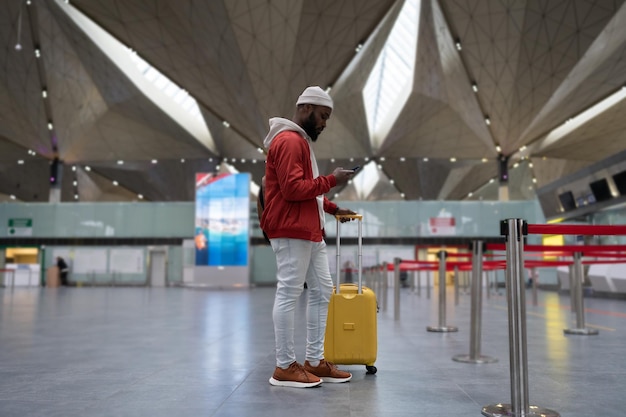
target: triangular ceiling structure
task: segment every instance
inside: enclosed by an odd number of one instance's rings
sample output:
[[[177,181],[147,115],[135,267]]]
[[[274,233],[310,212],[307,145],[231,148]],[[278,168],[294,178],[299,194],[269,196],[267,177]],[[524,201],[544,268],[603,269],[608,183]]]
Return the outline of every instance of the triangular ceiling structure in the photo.
[[[510,199],[534,198],[533,190],[626,149],[625,103],[621,98],[591,118],[576,119],[588,109],[619,92],[626,82],[626,7],[623,0],[572,0],[499,2],[464,0],[284,0],[270,1],[183,0],[176,2],[161,0],[54,0],[36,1],[0,0],[0,43],[0,193],[12,201],[47,201],[49,164],[56,153],[63,162],[62,201],[100,201],[133,201],[140,195],[147,201],[192,201],[194,170],[219,170],[224,162],[241,172],[250,172],[258,185],[264,171],[262,143],[271,116],[292,117],[296,98],[307,85],[327,86],[336,104],[329,124],[314,147],[321,173],[330,173],[335,167],[374,164],[381,175],[361,189],[353,183],[328,194],[343,199],[498,199],[497,164],[499,152],[510,158]],[[407,45],[405,58],[415,61],[407,101],[399,103],[384,137],[374,139],[370,131],[364,89],[404,8],[408,3],[419,11],[414,53]],[[209,139],[200,140],[175,114],[166,110],[125,68],[119,53],[111,55],[102,41],[77,16],[94,25],[194,98]],[[577,120],[575,129],[558,131],[568,120]]]

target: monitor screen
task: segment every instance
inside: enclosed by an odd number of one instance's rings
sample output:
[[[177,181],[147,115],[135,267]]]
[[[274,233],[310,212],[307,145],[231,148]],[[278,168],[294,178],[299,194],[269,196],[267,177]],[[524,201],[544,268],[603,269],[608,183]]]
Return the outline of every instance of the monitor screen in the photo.
[[[616,186],[620,194],[621,195],[625,196],[626,194],[626,171],[623,171],[619,173],[614,175],[613,174],[613,179]]]
[[[612,196],[607,180],[604,178],[590,183],[590,187],[597,202],[604,201],[611,199]]]
[[[573,195],[571,191],[567,191],[559,195],[558,197],[562,207],[565,211],[572,210],[576,208],[576,203]]]

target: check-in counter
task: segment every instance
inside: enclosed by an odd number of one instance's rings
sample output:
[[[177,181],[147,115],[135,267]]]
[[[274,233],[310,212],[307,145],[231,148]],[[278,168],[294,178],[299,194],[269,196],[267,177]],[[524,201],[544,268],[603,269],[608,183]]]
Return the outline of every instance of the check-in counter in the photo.
[[[40,286],[40,264],[6,264],[5,268],[10,269],[14,271],[12,279],[13,282],[9,283],[5,282],[5,286]]]
[[[608,293],[622,294],[626,296],[626,263],[622,263],[618,264],[596,264],[589,267],[588,275],[591,285],[595,292]]]
[[[559,281],[560,285],[560,290],[562,290],[569,291],[570,287],[570,268],[567,266],[560,266],[558,267],[557,268],[557,277]]]

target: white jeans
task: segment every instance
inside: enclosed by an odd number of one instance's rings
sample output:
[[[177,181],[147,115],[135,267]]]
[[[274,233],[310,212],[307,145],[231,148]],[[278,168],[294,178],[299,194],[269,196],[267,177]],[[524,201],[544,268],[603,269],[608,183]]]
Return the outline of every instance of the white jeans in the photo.
[[[286,368],[296,360],[294,345],[294,327],[296,302],[303,290],[303,286],[306,280],[308,297],[306,314],[307,322],[307,334],[305,360],[313,361],[324,359],[324,339],[329,302],[333,287],[332,279],[330,274],[325,242],[312,242],[307,240],[280,238],[271,240],[271,245],[276,256],[277,268],[277,287],[273,311],[273,316],[276,346],[276,362],[279,367]]]

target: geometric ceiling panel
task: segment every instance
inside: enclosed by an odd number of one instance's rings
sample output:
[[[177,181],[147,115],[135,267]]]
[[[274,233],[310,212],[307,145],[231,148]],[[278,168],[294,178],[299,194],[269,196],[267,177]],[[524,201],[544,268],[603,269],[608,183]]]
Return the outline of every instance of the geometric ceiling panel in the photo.
[[[329,174],[337,167],[363,166],[353,183],[333,189],[327,196],[354,199],[497,199],[500,195],[496,179],[498,152],[509,158],[509,199],[534,198],[534,190],[626,150],[626,101],[615,97],[626,83],[626,0],[477,1],[473,0],[421,0],[417,20],[408,39],[398,38],[399,59],[407,60],[409,87],[390,102],[394,115],[375,140],[370,133],[364,90],[398,21],[405,21],[404,2],[391,0],[179,0],[71,0],[30,1],[0,0],[0,138],[0,194],[22,201],[46,201],[49,197],[49,166],[56,146],[64,167],[61,201],[73,201],[78,190],[79,201],[133,201],[141,194],[146,201],[193,201],[193,173],[228,169],[227,164],[240,172],[250,172],[257,185],[263,175],[265,154],[261,148],[270,117],[293,117],[297,97],[309,84],[327,88],[335,103],[331,119],[313,148],[322,173]],[[193,124],[163,104],[158,95],[145,87],[158,88],[129,58],[125,45],[147,64],[196,101],[201,116]],[[582,120],[596,105],[605,109],[588,120]],[[368,161],[379,175],[366,175]],[[114,48],[110,36],[123,44]],[[377,97],[390,97],[382,89]]]

